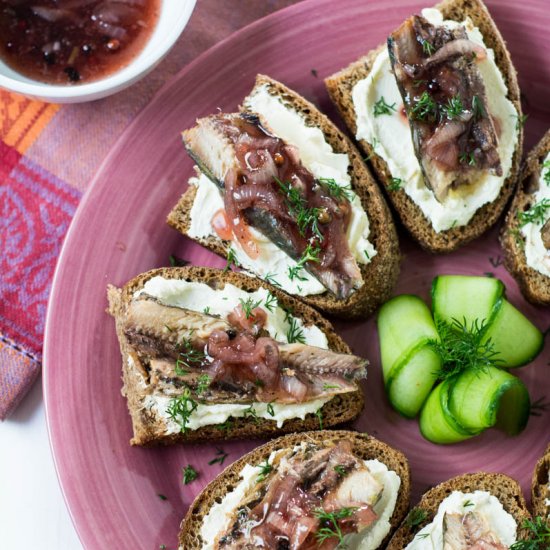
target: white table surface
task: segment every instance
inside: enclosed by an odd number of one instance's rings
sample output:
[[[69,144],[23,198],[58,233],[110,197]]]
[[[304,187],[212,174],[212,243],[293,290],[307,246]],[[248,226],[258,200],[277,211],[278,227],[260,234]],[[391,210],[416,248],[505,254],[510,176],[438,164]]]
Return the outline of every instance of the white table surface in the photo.
[[[82,550],[83,547],[78,538],[64,501],[58,481],[50,449],[43,404],[41,380],[40,378],[12,416],[0,424],[0,548],[5,549],[32,550]]]

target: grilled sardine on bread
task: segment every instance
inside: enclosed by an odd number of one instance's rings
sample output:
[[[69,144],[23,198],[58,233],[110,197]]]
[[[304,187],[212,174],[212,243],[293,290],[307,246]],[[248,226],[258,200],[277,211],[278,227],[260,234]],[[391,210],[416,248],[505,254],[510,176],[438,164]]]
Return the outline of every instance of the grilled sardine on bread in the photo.
[[[520,485],[513,479],[503,474],[479,472],[461,475],[439,484],[426,492],[412,509],[395,533],[387,546],[387,550],[419,550],[425,548],[436,550],[459,550],[463,549],[508,550],[513,543],[524,538],[527,534],[523,527],[524,521],[531,519]]]
[[[358,381],[366,377],[367,361],[354,355],[319,313],[275,288],[249,276],[210,268],[184,267],[159,269],[142,274],[129,282],[121,289],[109,286],[109,311],[114,317],[123,360],[124,393],[127,398],[133,425],[132,445],[165,444],[184,441],[261,437],[334,425],[354,419],[362,409],[363,401]]]
[[[255,449],[231,465],[207,486],[191,505],[181,525],[179,548],[187,550],[211,550],[260,548],[331,549],[338,547],[361,548],[362,541],[370,549],[382,548],[407,511],[410,491],[410,477],[408,463],[403,454],[368,435],[350,431],[337,430],[313,432],[284,436]]]
[[[525,298],[534,304],[550,305],[550,130],[548,130],[539,142],[528,155],[520,173],[518,187],[501,232],[500,239],[504,252],[504,263],[509,272],[515,277]]]
[[[516,73],[502,38],[482,0],[445,0],[432,9],[426,9],[408,19],[388,36],[387,42],[344,69],[325,80],[329,94],[347,125],[368,157],[405,227],[424,248],[435,253],[449,252],[479,236],[496,222],[513,191],[517,178],[522,151],[522,117]]]
[[[346,137],[310,103],[280,83],[265,76],[258,76],[254,88],[245,99],[240,113],[218,113],[198,120],[196,126],[183,132],[184,146],[197,165],[197,177],[190,180],[191,184],[169,216],[168,223],[179,231],[258,276],[322,311],[348,318],[368,315],[389,296],[398,275],[399,253],[395,229],[385,201],[356,150]]]

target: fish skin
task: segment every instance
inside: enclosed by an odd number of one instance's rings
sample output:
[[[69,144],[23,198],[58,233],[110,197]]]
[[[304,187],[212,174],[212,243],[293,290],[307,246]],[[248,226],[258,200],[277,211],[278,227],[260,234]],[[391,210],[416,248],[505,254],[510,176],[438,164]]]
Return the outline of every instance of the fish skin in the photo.
[[[224,331],[233,338],[243,331],[218,317],[176,306],[167,305],[155,297],[143,293],[130,301],[123,329],[140,365],[147,365],[146,376],[156,392],[172,396],[180,394],[183,387],[197,388],[200,374],[207,374],[212,360],[208,355],[208,341],[213,332]],[[281,378],[297,378],[302,384],[306,384],[316,399],[332,396],[357,390],[356,381],[365,378],[368,361],[359,357],[298,343],[281,343],[271,339],[277,349],[279,360],[278,365]],[[222,378],[200,394],[201,401],[212,403],[250,403],[256,401],[272,402],[271,394],[252,382],[244,380],[238,385]],[[185,349],[181,342],[186,342],[202,356],[196,364],[192,361],[185,362]],[[276,399],[281,403],[296,403],[292,396]],[[264,331],[260,330],[256,336],[264,338]]]
[[[224,192],[227,192],[224,180],[228,170],[241,171],[237,157],[236,147],[226,135],[228,125],[234,124],[237,128],[244,121],[255,126],[269,137],[275,138],[263,124],[258,116],[252,113],[214,115],[198,120],[196,126],[182,133],[186,149],[201,171]],[[350,296],[352,292],[363,284],[361,272],[356,261],[348,249],[346,259],[342,261],[340,270],[327,268],[320,262],[309,261],[304,264],[303,268],[316,278],[332,293],[339,299],[344,299]],[[282,223],[267,209],[252,206],[242,210],[245,221],[263,234],[297,263],[301,258],[303,250],[298,250],[293,239],[291,226]],[[277,212],[281,213],[286,206],[283,201]],[[279,174],[274,170],[271,180]],[[215,166],[214,159],[220,160]]]
[[[472,60],[467,60],[465,55],[450,56],[436,62],[430,61],[437,58],[437,52],[452,42],[464,44],[469,42],[464,27],[452,30],[433,26],[421,16],[413,16],[407,20],[389,37],[387,42],[390,60],[399,90],[403,98],[411,131],[415,153],[419,161],[426,186],[432,189],[437,200],[443,201],[451,188],[472,183],[480,172],[487,171],[500,176],[502,172],[497,148],[498,140],[493,120],[489,115],[485,88],[478,68]],[[423,90],[428,91],[427,81],[435,84],[435,92],[429,92],[430,97],[436,98],[438,114],[434,121],[421,121],[412,116],[412,111]],[[464,108],[459,119],[447,120],[442,109],[446,101],[460,96]],[[424,52],[422,44],[424,40],[439,47],[433,55]],[[449,139],[438,139],[435,134],[442,129],[442,136],[449,135]],[[454,94],[444,91],[444,85],[455,90]],[[477,115],[473,106],[474,96],[478,105]],[[458,77],[458,86],[448,84]],[[459,160],[463,154],[468,162]],[[424,84],[413,84],[424,80]],[[470,166],[470,158],[475,162]],[[440,104],[437,98],[443,98]]]

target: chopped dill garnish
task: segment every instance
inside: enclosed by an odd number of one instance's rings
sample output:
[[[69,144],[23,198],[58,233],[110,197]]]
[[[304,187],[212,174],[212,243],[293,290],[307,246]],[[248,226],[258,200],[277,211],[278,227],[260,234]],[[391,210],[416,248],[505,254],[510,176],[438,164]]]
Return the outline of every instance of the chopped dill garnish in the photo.
[[[472,111],[474,115],[475,118],[478,119],[482,118],[486,116],[485,110],[481,100],[478,95],[474,95],[472,99]]]
[[[396,103],[391,104],[391,105],[386,102],[383,96],[374,104],[373,113],[375,117],[383,115],[389,115],[396,111],[395,107]]]
[[[509,115],[513,118],[516,118],[516,123],[515,127],[518,132],[521,128],[523,128],[529,115],[525,114],[520,116],[516,115]]]
[[[449,99],[447,103],[442,106],[442,110],[445,115],[451,120],[456,119],[462,116],[464,112],[464,109],[461,98],[457,95]]]
[[[274,295],[270,292],[268,292],[267,296],[264,303],[264,306],[268,311],[273,312],[275,307],[277,307],[278,303],[278,301],[275,295]]]
[[[429,56],[431,56],[435,51],[435,47],[429,41],[425,40],[422,41],[422,46],[423,52]]]
[[[275,279],[275,274],[270,272],[263,276],[263,278],[264,280],[269,283],[276,287],[281,288],[281,284],[277,281]]]
[[[435,102],[428,92],[424,91],[420,97],[416,102],[413,107],[411,111],[411,115],[418,120],[424,121],[427,120],[434,120],[437,114],[437,106]]]
[[[543,198],[542,200],[534,204],[531,208],[524,212],[518,212],[517,217],[521,228],[529,223],[540,224],[545,223],[547,211],[550,209],[550,198]]]
[[[339,476],[344,477],[347,473],[346,469],[341,465],[335,465],[333,469]]]
[[[538,516],[531,520],[524,520],[524,521],[521,527],[529,532],[529,539],[518,541],[510,546],[510,550],[548,550],[550,547],[550,523],[548,523],[546,518],[542,518]]]
[[[167,499],[167,497],[163,494],[158,493],[157,495],[161,500],[166,501]]]
[[[545,161],[542,166],[542,171],[546,170],[544,173],[542,177],[547,186],[550,186],[550,161]]]
[[[340,545],[344,540],[344,536],[338,522],[339,520],[351,517],[357,509],[356,507],[347,507],[329,513],[321,508],[314,509],[314,516],[319,520],[320,527],[315,535],[319,544],[319,545],[332,538],[336,538]]]
[[[323,430],[323,414],[321,409],[318,409],[315,414],[317,416],[319,423],[319,429],[322,430]]]
[[[252,404],[250,404],[248,408],[244,410],[244,417],[247,418],[253,418],[254,422],[258,423],[260,419],[258,418],[256,410],[254,409]]]
[[[175,370],[177,375],[184,375],[189,373],[184,369],[182,369],[182,365],[187,368],[196,368],[202,364],[206,357],[204,351],[196,350],[193,346],[190,338],[186,338],[179,345],[180,352],[177,360]]]
[[[180,427],[181,432],[185,433],[187,429],[187,425],[192,414],[198,408],[198,403],[191,398],[189,388],[185,388],[181,395],[171,399],[166,411],[170,419],[176,422]]]
[[[234,248],[233,247],[229,247],[227,251],[227,262],[225,267],[223,271],[226,272],[230,270],[231,270],[231,266],[233,265],[237,267],[241,264],[237,261],[236,252]]]
[[[275,416],[275,412],[272,403],[268,403],[267,406],[267,411],[270,416]]]
[[[460,164],[467,164],[470,166],[474,166],[476,165],[476,161],[475,157],[474,152],[470,152],[468,153],[464,152],[459,155],[459,160]]]
[[[332,384],[324,383],[322,388],[324,392],[332,389],[340,389],[340,386],[336,384]]]
[[[489,367],[499,364],[498,354],[491,339],[484,341],[487,325],[486,320],[475,320],[468,326],[466,319],[461,322],[454,318],[451,323],[440,319],[436,319],[436,328],[441,340],[430,339],[429,344],[442,359],[442,367],[440,378],[445,379],[460,373],[467,369],[485,370]]]
[[[183,470],[183,484],[187,485],[193,481],[198,478],[198,473],[191,465],[187,465]]]
[[[209,313],[210,315],[210,306],[208,306],[203,309],[203,313],[208,315]]]
[[[475,505],[471,500],[468,500],[463,503],[463,507],[471,507]]]
[[[396,191],[400,189],[401,189],[403,181],[401,178],[392,177],[391,180],[390,184],[388,185],[388,189],[391,191]]]
[[[198,379],[196,392],[199,396],[200,395],[206,391],[210,385],[212,380],[211,381],[211,377],[207,374],[201,374]]]
[[[246,318],[247,319],[253,316],[253,310],[260,306],[262,302],[261,300],[254,302],[252,298],[250,297],[245,300],[239,297],[239,301]]]
[[[417,507],[413,507],[410,511],[405,520],[405,525],[411,528],[415,527],[419,525],[426,520],[427,516],[428,516],[427,512],[423,509]]]
[[[175,255],[170,255],[169,258],[169,262],[171,267],[181,267],[185,266],[189,264],[189,261],[181,258]]]
[[[219,448],[218,448],[216,453],[216,457],[208,462],[209,465],[212,465],[218,463],[222,466],[224,462],[228,455],[223,449]]]
[[[348,199],[346,200],[351,201],[353,197],[351,187],[351,185],[341,185],[337,183],[335,179],[331,178],[319,178],[318,180],[321,184],[328,192],[331,196],[337,200]]]
[[[285,320],[288,325],[286,336],[288,343],[300,343],[305,344],[305,336],[303,330],[303,328],[298,325],[298,320],[287,311],[285,314]]]
[[[302,270],[307,262],[313,262],[318,263],[320,260],[320,253],[321,249],[318,245],[314,245],[309,242],[301,257],[296,264],[296,266],[290,266],[288,269],[288,275],[290,280],[297,279],[301,281],[308,280],[301,275]]]
[[[273,468],[271,464],[269,463],[267,459],[266,459],[264,463],[259,464],[257,467],[261,469],[257,477],[257,482],[260,482],[264,480],[272,470]]]

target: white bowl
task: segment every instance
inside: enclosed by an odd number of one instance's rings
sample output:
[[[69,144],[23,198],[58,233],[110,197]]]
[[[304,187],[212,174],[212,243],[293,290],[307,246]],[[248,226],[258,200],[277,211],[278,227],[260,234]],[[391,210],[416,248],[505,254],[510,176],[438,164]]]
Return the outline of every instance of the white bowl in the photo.
[[[15,71],[0,60],[0,86],[4,89],[22,94],[30,98],[55,103],[75,103],[99,99],[115,93],[129,86],[141,78],[156,66],[168,52],[178,39],[189,19],[195,6],[196,0],[161,0],[161,6],[158,23],[144,48],[129,64],[120,70],[102,79],[85,84],[69,85],[57,85],[40,82],[26,77]]]

